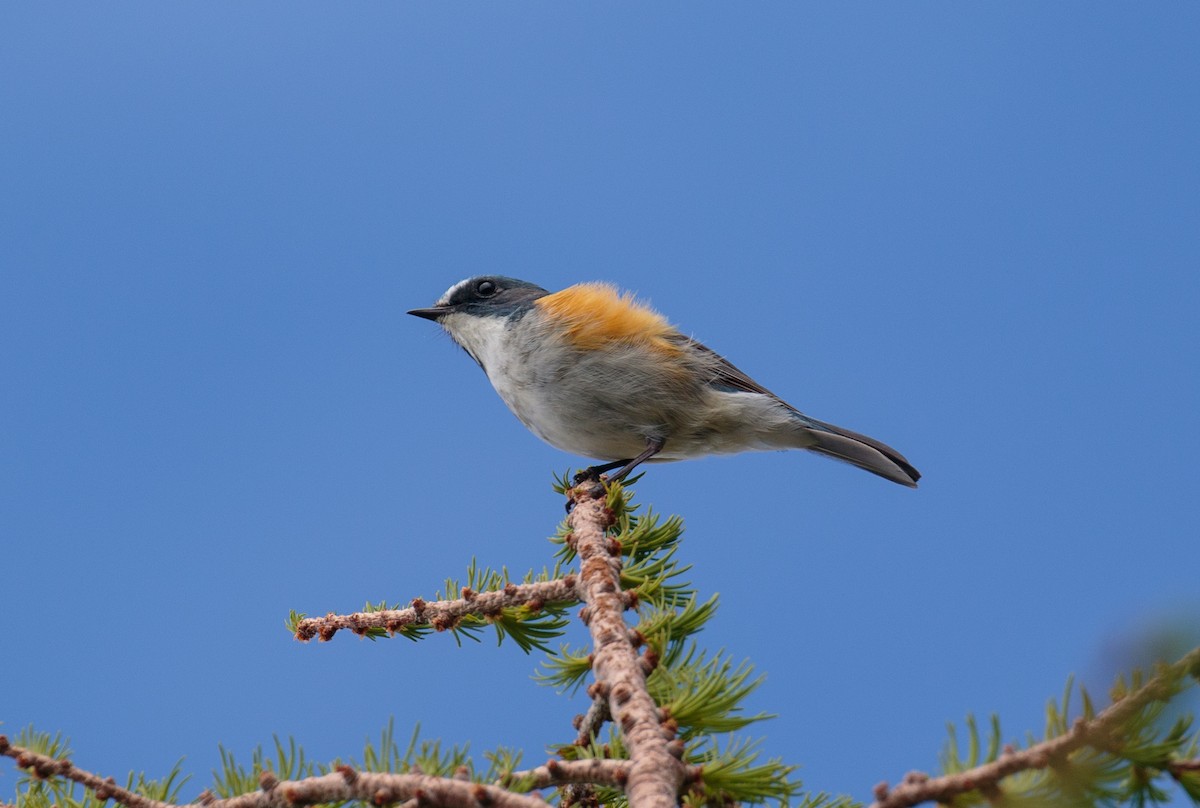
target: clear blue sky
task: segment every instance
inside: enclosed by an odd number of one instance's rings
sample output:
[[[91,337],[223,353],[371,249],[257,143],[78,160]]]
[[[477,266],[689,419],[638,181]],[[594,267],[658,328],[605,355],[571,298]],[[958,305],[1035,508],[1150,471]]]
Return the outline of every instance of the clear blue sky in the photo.
[[[431,594],[445,575],[461,575],[471,557],[520,572],[546,563],[561,507],[549,479],[581,461],[537,442],[504,408],[476,367],[429,323],[403,315],[467,275],[498,271],[554,288],[605,279],[635,291],[803,411],[892,442],[926,475],[918,492],[800,452],[747,455],[650,468],[639,498],[686,517],[694,583],[724,600],[706,642],[752,660],[768,678],[752,707],[777,712],[764,750],[801,765],[808,786],[869,799],[872,784],[935,765],[947,721],[999,711],[1010,739],[1041,728],[1043,705],[1073,671],[1103,690],[1113,666],[1156,623],[1199,615],[1200,378],[1200,7],[1194,3],[644,4],[125,3],[96,5],[5,4],[0,11],[0,590],[0,732],[29,724],[71,736],[79,764],[119,775],[134,767],[159,775],[183,755],[200,788],[224,746],[243,756],[274,733],[296,736],[318,760],[355,754],[388,720],[481,749],[510,742],[542,761],[541,742],[569,738],[573,706],[528,681],[536,661],[505,645],[456,648],[450,639],[298,645],[282,630],[289,608],[316,614]],[[0,765],[0,800],[16,779]]]

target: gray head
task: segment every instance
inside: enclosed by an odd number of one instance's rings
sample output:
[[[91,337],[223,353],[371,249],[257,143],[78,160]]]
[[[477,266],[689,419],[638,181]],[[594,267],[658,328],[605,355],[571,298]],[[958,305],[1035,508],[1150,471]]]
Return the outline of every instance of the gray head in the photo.
[[[431,308],[410,310],[410,314],[437,322],[486,372],[495,362],[502,361],[507,354],[505,340],[511,326],[533,308],[535,300],[549,294],[547,290],[527,282],[503,276],[489,275],[470,278],[453,285]]]
[[[450,314],[465,314],[471,316],[508,318],[515,314],[528,310],[534,300],[549,294],[548,290],[528,282],[508,277],[495,275],[475,276],[459,282],[446,291],[433,307],[410,310],[409,314],[431,320],[438,321]]]

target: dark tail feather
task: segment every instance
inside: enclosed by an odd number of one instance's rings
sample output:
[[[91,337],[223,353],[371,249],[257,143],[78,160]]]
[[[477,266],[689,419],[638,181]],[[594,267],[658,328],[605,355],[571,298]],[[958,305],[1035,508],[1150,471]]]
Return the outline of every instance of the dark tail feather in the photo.
[[[806,436],[814,442],[804,448],[847,462],[899,484],[915,488],[921,475],[900,453],[885,444],[871,438],[843,428],[811,419],[805,416],[804,420],[813,425],[804,429]]]

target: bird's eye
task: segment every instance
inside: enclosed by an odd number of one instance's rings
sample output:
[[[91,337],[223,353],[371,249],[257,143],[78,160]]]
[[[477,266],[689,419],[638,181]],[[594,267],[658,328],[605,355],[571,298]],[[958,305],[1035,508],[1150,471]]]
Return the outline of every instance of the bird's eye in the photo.
[[[493,281],[485,280],[478,283],[476,289],[476,293],[481,297],[490,297],[496,294],[498,290],[497,286]]]

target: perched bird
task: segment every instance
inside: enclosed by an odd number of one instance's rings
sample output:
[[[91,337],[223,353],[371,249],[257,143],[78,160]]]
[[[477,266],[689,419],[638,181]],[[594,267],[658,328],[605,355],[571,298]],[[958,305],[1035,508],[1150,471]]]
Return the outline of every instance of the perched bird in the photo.
[[[641,463],[678,460],[751,450],[805,449],[842,460],[897,483],[915,488],[920,474],[899,452],[872,438],[806,416],[757,383],[712,350],[678,331],[654,310],[607,284],[584,283],[553,293],[532,283],[492,274],[455,283],[432,307],[411,310],[407,313],[437,322],[476,360],[511,411],[539,438],[566,452],[607,462],[590,468],[579,477],[620,469],[608,479],[621,479]]]

